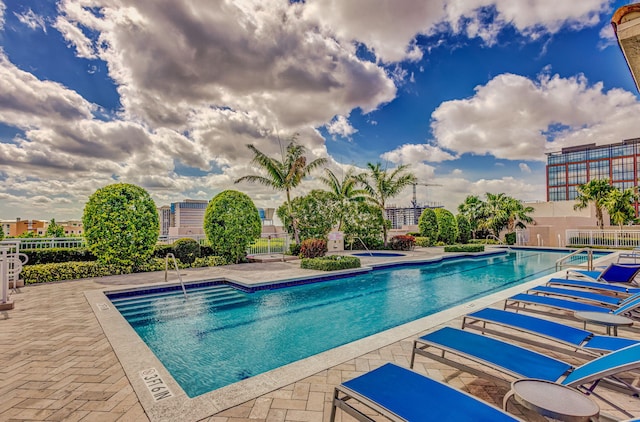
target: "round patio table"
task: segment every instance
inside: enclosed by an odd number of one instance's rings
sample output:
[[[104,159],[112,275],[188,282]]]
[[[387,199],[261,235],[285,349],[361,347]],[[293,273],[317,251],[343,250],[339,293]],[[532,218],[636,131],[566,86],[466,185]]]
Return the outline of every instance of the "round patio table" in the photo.
[[[586,330],[587,323],[591,323],[606,326],[607,335],[611,335],[611,330],[613,327],[613,335],[618,336],[618,326],[629,326],[633,325],[633,320],[624,316],[602,312],[590,312],[584,311],[582,312],[575,312],[574,315],[578,320],[584,321],[584,329]]]
[[[549,381],[536,379],[518,379],[511,384],[511,389],[505,396],[503,400],[503,408],[506,412],[508,400],[512,397],[520,404],[526,408],[536,412],[541,415],[561,421],[572,422],[583,422],[598,421],[600,410],[598,405],[588,397],[577,390],[573,388]]]

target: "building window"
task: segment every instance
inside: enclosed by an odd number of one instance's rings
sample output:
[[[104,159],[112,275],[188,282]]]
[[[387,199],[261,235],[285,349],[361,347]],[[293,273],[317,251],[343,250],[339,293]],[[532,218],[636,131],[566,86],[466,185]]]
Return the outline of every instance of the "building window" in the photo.
[[[604,179],[611,179],[609,160],[600,160],[598,161],[594,161],[589,163],[589,180]]]
[[[612,159],[612,179],[615,181],[634,180],[634,157],[624,157],[620,158]]]
[[[581,163],[571,164],[568,165],[568,184],[572,185],[579,184],[583,184],[587,182],[587,170],[586,161]]]
[[[559,166],[549,166],[548,171],[548,180],[549,186],[561,186],[566,185],[566,165],[561,165]]]
[[[578,194],[577,190],[578,186],[576,185],[572,186],[568,186],[568,191],[567,200],[574,200],[577,198]]]
[[[549,190],[549,200],[552,201],[563,201],[567,199],[566,189],[565,185],[561,187],[550,187]]]

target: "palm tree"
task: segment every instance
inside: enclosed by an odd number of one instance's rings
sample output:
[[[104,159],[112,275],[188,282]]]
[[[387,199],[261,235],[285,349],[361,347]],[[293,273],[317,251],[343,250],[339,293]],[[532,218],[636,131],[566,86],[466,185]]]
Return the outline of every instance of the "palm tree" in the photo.
[[[579,185],[577,190],[578,194],[576,198],[577,203],[574,206],[574,210],[578,210],[586,208],[592,202],[595,206],[597,223],[601,230],[604,228],[603,211],[605,201],[610,192],[615,189],[610,183],[608,179],[594,179],[585,184]]]
[[[488,192],[485,194],[487,199],[483,208],[483,215],[485,216],[484,223],[485,227],[491,230],[496,237],[499,237],[500,232],[507,224],[509,220],[508,204],[510,198],[503,193],[493,194]]]
[[[346,211],[348,204],[365,200],[367,192],[362,189],[357,189],[357,183],[358,181],[354,175],[354,168],[349,169],[342,179],[339,179],[329,168],[325,169],[326,177],[321,175],[318,179],[329,187],[330,191],[338,203],[339,207],[338,223],[337,230],[340,231],[344,221],[344,214]]]
[[[416,177],[411,173],[405,173],[410,165],[401,165],[389,173],[386,169],[383,170],[380,163],[374,164],[368,163],[368,172],[362,173],[355,176],[358,181],[362,186],[366,194],[366,200],[378,208],[384,217],[386,202],[387,200],[396,196],[406,187],[416,182]],[[384,246],[387,247],[387,222],[384,218],[382,227]]]
[[[637,201],[637,195],[634,190],[634,188],[628,188],[623,191],[616,189],[611,190],[603,202],[603,206],[606,208],[613,223],[619,225],[621,231],[624,224],[635,220],[635,209],[633,204]]]
[[[473,239],[476,239],[477,232],[480,228],[480,222],[482,219],[485,206],[484,202],[476,195],[470,195],[466,197],[464,202],[458,206],[458,211],[468,219],[472,231],[472,235]]]
[[[296,137],[293,135],[280,161],[264,154],[251,144],[246,146],[254,153],[252,163],[262,168],[268,176],[252,175],[243,176],[234,182],[239,183],[243,181],[256,182],[278,191],[282,191],[286,192],[286,202],[288,211],[291,218],[294,231],[294,235],[296,243],[300,244],[300,239],[298,225],[291,204],[291,190],[299,185],[304,178],[317,168],[323,165],[327,162],[327,158],[317,158],[308,164],[305,156],[306,148],[296,142]]]
[[[533,218],[529,214],[534,212],[534,208],[530,206],[525,206],[521,201],[511,197],[507,197],[506,203],[507,209],[507,230],[509,233],[514,232],[516,228],[522,229],[527,227],[524,223],[533,223]]]

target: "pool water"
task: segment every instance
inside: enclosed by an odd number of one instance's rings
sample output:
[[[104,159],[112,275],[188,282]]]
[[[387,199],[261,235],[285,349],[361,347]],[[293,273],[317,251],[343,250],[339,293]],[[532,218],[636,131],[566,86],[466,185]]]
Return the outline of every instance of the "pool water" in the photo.
[[[224,284],[201,284],[195,288],[189,288],[186,300],[181,290],[148,292],[143,295],[109,294],[109,298],[190,397],[196,396],[284,365],[440,311],[476,298],[555,272],[555,261],[568,252],[517,251],[512,253],[479,258],[452,259],[430,264],[397,266],[342,278],[284,288],[244,292]]]

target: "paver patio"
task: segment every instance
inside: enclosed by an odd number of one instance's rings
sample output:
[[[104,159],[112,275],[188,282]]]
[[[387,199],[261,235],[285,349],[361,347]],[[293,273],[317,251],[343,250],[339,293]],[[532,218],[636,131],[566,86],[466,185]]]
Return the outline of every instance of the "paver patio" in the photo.
[[[86,291],[164,281],[164,273],[148,273],[27,286],[12,295],[16,309],[0,312],[0,421],[145,421],[149,419],[126,373],[85,296]],[[359,356],[241,404],[203,419],[210,422],[273,421],[327,421],[329,417],[333,388],[340,383],[390,361],[408,367],[412,346],[412,336]],[[420,356],[417,360],[416,370],[469,392],[482,399],[499,406],[507,389]],[[309,270],[301,270],[297,262],[276,262],[261,264],[250,264],[184,271],[186,281],[215,277],[277,279],[309,274]],[[606,394],[634,415],[640,416],[640,400],[615,393]],[[545,420],[539,416],[523,411],[512,404],[509,409],[514,414],[531,421]],[[606,403],[598,401],[603,411],[621,420],[624,416]],[[620,329],[620,334],[640,339],[640,333],[632,329]],[[415,256],[432,257],[442,251],[435,249]],[[349,417],[338,410],[337,421],[351,421]],[[451,320],[446,323],[459,327],[459,321]]]

